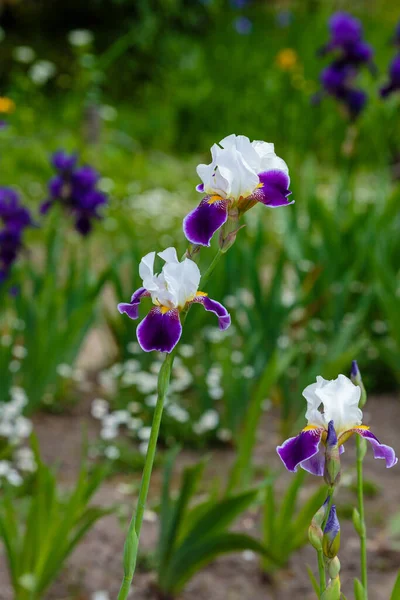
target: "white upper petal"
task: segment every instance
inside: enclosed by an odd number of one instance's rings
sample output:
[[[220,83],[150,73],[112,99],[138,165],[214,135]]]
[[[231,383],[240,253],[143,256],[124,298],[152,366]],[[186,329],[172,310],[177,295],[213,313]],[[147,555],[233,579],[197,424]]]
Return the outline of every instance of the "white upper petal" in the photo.
[[[237,200],[241,197],[246,197],[254,192],[259,182],[258,174],[271,170],[280,170],[288,174],[288,168],[285,162],[274,153],[274,144],[261,141],[251,141],[245,136],[232,134],[221,140],[220,145],[214,144],[211,149],[212,161],[209,165],[201,164],[197,166],[197,172],[203,183],[205,194],[217,194],[225,198],[230,198]]]
[[[354,427],[362,424],[362,411],[358,408],[361,392],[360,387],[353,384],[350,379],[343,375],[339,375],[337,379],[333,380],[326,380],[321,377],[317,377],[317,382],[308,386],[303,392],[303,396],[307,399],[307,405],[306,419],[310,425],[322,426],[326,428],[329,422],[333,420],[337,435]]]
[[[153,302],[171,308],[183,308],[187,301],[192,300],[198,289],[200,278],[200,272],[196,264],[191,259],[185,259],[181,262],[179,262],[175,248],[171,247],[157,254],[165,261],[165,263],[160,274],[153,274],[155,252],[150,253],[143,258],[138,269],[143,280],[143,285],[151,294]]]
[[[156,254],[155,252],[151,252],[143,257],[139,265],[139,272],[140,276],[143,280],[153,276],[154,270],[154,262]]]

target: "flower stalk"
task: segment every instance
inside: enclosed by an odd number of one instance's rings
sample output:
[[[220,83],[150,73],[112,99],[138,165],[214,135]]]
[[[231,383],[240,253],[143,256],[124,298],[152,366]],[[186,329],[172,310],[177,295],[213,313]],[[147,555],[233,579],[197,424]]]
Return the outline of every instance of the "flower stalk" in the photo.
[[[367,560],[367,542],[364,504],[363,487],[363,462],[366,452],[366,441],[357,435],[356,444],[356,459],[357,481],[357,493],[358,507],[353,516],[353,522],[360,539],[360,556],[361,582],[363,587],[365,600],[368,600],[368,583]],[[367,399],[366,391],[362,381],[361,375],[356,361],[352,361],[351,378],[354,384],[359,386],[361,389],[360,406],[364,406]]]

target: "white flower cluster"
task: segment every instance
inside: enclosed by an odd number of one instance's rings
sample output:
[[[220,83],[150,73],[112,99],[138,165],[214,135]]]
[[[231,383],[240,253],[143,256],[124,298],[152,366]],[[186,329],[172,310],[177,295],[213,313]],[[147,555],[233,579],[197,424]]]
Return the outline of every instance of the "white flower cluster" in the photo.
[[[12,387],[10,391],[11,398],[9,402],[0,402],[0,448],[6,455],[11,457],[7,460],[0,460],[0,488],[2,481],[7,480],[12,486],[20,486],[23,482],[23,475],[26,473],[33,473],[36,469],[36,463],[31,448],[21,446],[32,431],[32,424],[30,420],[23,416],[23,410],[28,401],[27,397],[23,389],[18,387]]]
[[[7,440],[8,444],[15,446],[29,436],[32,430],[32,422],[22,415],[23,409],[27,404],[28,400],[24,390],[18,387],[12,387],[10,391],[11,399],[9,402],[0,402],[0,438]]]

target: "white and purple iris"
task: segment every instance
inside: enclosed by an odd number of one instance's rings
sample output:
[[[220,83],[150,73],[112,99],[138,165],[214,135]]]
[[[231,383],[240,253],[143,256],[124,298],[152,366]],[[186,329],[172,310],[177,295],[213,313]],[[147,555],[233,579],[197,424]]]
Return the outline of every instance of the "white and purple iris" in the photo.
[[[183,224],[185,235],[191,243],[208,247],[213,235],[227,220],[231,209],[238,208],[239,216],[258,202],[271,207],[285,206],[294,203],[288,201],[290,180],[286,163],[274,153],[274,144],[261,141],[251,141],[245,136],[232,134],[211,147],[212,163],[198,165],[197,172],[203,182],[196,187],[197,191],[206,194],[198,206],[185,217]]]
[[[334,427],[340,452],[344,451],[343,444],[355,433],[361,436],[371,443],[373,449],[374,457],[385,460],[387,469],[394,466],[398,460],[393,449],[387,445],[381,444],[367,426],[362,425],[362,412],[358,406],[361,393],[360,387],[354,384],[345,375],[340,375],[334,380],[326,380],[321,377],[317,377],[317,382],[306,387],[303,394],[307,402],[306,418],[308,423],[299,435],[285,441],[282,445],[277,447],[278,454],[288,470],[294,472],[299,466],[312,474],[323,476],[325,464],[325,450],[328,434]]]
[[[139,273],[144,285],[134,292],[129,303],[118,303],[118,309],[121,314],[125,313],[132,319],[137,319],[139,315],[139,305],[142,298],[151,296],[154,306],[137,327],[137,338],[142,349],[147,352],[157,351],[170,353],[179,341],[182,331],[180,312],[193,303],[201,303],[206,311],[211,311],[217,315],[220,329],[225,331],[230,325],[231,321],[229,313],[219,302],[211,299],[203,292],[198,291],[200,280],[200,272],[198,266],[191,260],[187,258],[179,262],[175,248],[171,247],[157,254],[165,263],[160,274],[154,274],[154,264],[156,253],[152,252],[143,257],[139,266]]]

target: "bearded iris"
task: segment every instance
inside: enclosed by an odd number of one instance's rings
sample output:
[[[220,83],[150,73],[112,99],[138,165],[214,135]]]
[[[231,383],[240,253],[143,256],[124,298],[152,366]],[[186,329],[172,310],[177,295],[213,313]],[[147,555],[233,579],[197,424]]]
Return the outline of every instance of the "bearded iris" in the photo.
[[[323,70],[320,76],[323,91],[315,96],[313,100],[318,101],[326,94],[333,96],[346,107],[350,117],[354,119],[361,113],[367,102],[367,96],[364,91],[353,87],[361,65],[367,65],[374,71],[372,62],[373,54],[373,48],[362,39],[363,34],[362,25],[359,20],[344,12],[338,12],[333,15],[329,21],[330,41],[319,51],[322,55],[333,52],[335,56],[333,62]]]
[[[21,204],[19,196],[13,189],[6,187],[0,187],[0,220],[3,224],[3,228],[0,231],[0,282],[5,280],[8,276],[14,262],[23,248],[23,233],[26,227],[34,225],[29,210]]]
[[[232,214],[236,220],[258,202],[270,207],[285,206],[294,203],[288,201],[290,180],[286,163],[274,153],[274,144],[261,141],[251,141],[245,136],[232,134],[211,147],[212,163],[198,165],[197,172],[202,182],[196,189],[205,195],[198,207],[186,216],[183,223],[184,233],[190,242],[197,245],[208,246],[215,232],[223,226]]]
[[[331,434],[333,428],[336,435],[340,453],[344,451],[343,445],[354,433],[359,435],[371,443],[374,457],[385,460],[387,469],[397,464],[397,458],[393,449],[379,441],[366,425],[362,425],[362,412],[358,406],[361,394],[360,386],[354,385],[345,375],[339,375],[337,379],[329,381],[317,376],[317,382],[308,386],[303,393],[307,403],[306,419],[308,424],[298,436],[290,438],[276,449],[287,470],[294,472],[300,467],[313,474],[320,476],[324,476],[328,430]]]
[[[179,341],[182,331],[180,313],[194,303],[201,303],[206,310],[217,314],[220,330],[228,329],[231,321],[229,313],[219,302],[211,299],[203,292],[198,291],[200,280],[200,271],[196,264],[191,260],[187,258],[180,262],[177,257],[176,249],[171,247],[157,254],[165,263],[160,274],[154,274],[155,252],[151,252],[142,258],[139,267],[139,273],[143,281],[143,285],[133,293],[130,303],[118,303],[118,312],[127,314],[131,319],[137,319],[139,315],[139,305],[143,297],[151,297],[154,306],[138,326],[137,331],[137,340],[144,351],[149,352],[153,350],[170,353]]]
[[[52,164],[58,173],[48,183],[49,197],[41,206],[41,213],[45,215],[54,204],[59,203],[72,215],[75,221],[75,228],[81,235],[85,236],[90,233],[93,227],[93,221],[101,219],[100,208],[107,203],[107,196],[96,187],[100,176],[95,169],[88,165],[77,167],[78,158],[76,154],[69,155],[63,151],[56,151],[52,157]]]

